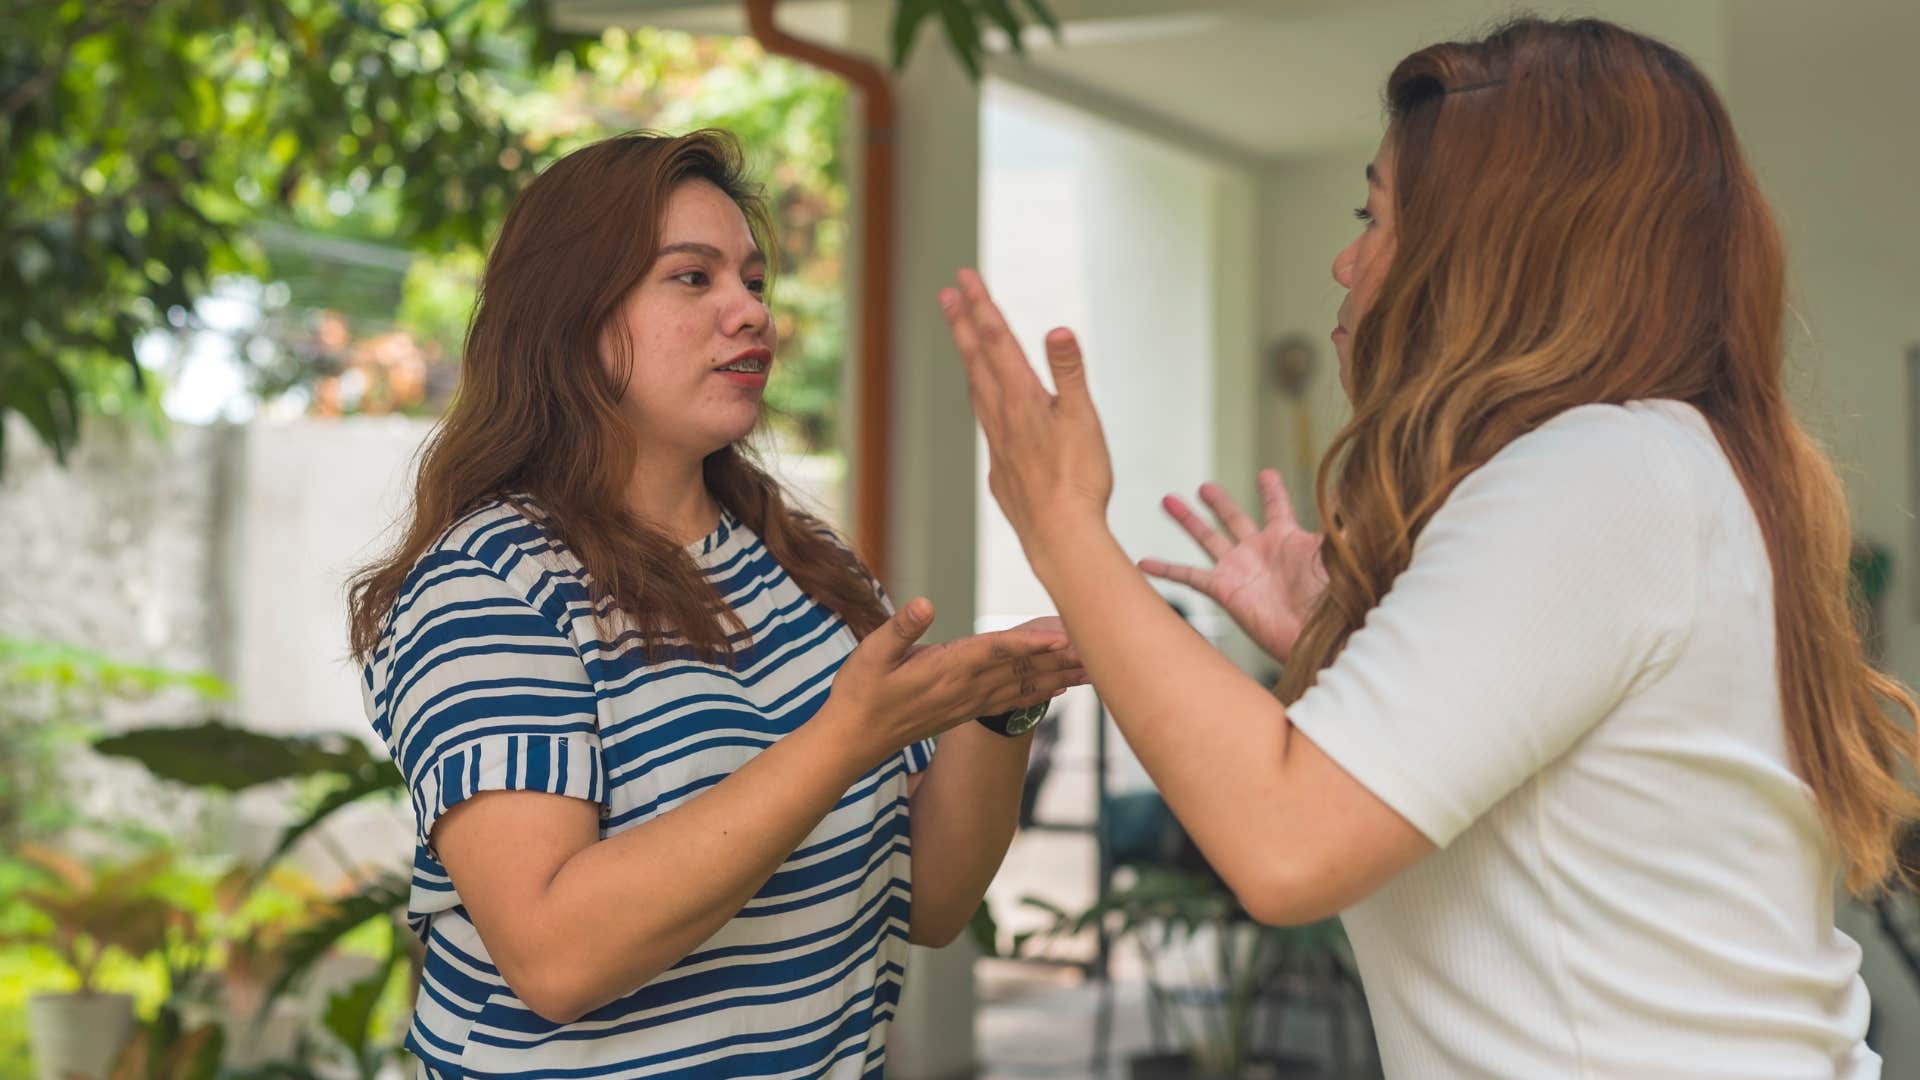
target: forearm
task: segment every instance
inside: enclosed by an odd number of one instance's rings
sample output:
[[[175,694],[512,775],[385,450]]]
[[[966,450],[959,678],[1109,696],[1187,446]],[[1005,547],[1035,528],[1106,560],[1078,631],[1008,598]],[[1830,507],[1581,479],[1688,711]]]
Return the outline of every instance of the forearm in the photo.
[[[1275,867],[1276,814],[1285,787],[1279,782],[1291,739],[1284,708],[1272,694],[1192,630],[1152,587],[1101,523],[1094,522],[1072,536],[1051,537],[1032,551],[1034,569],[1057,606],[1094,685],[1122,733],[1166,801],[1208,859],[1237,891],[1266,888]]]
[[[689,954],[733,918],[846,793],[867,768],[817,718],[772,745],[708,791],[646,823],[582,849],[562,865],[528,915],[522,950],[554,1013],[581,1015],[641,986]]]
[[[1017,825],[1018,810],[1032,735],[1008,739],[971,722],[946,733],[914,796],[909,813],[913,863],[910,938],[917,944],[940,946],[949,943],[966,926],[1002,862]]]

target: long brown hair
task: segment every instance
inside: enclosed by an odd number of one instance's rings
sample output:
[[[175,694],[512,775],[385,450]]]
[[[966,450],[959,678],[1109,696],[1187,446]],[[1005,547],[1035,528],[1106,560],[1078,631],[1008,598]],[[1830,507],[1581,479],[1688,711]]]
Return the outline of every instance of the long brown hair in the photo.
[[[371,657],[414,565],[462,515],[493,499],[526,503],[588,572],[597,617],[608,627],[616,612],[649,649],[674,639],[707,656],[730,655],[744,628],[678,542],[625,507],[624,492],[639,460],[635,434],[618,407],[633,356],[617,312],[655,261],[665,203],[678,184],[697,179],[713,183],[740,207],[760,248],[773,260],[771,219],[763,199],[747,177],[740,148],[730,134],[708,130],[675,137],[643,132],[610,138],[570,153],[543,171],[515,200],[489,256],[463,352],[460,386],[449,409],[423,449],[405,530],[392,550],[354,575],[349,586],[350,642],[356,660]],[[718,502],[752,530],[800,588],[864,636],[887,618],[863,565],[819,520],[788,505],[781,488],[740,442],[704,460],[705,484]],[[603,339],[615,344],[613,372],[600,359]]]
[[[1603,21],[1516,19],[1479,41],[1435,45],[1405,58],[1387,81],[1388,145],[1393,157],[1397,246],[1374,303],[1353,331],[1349,380],[1354,415],[1336,438],[1316,477],[1329,588],[1306,624],[1277,692],[1289,703],[1306,691],[1409,563],[1415,539],[1460,480],[1514,439],[1575,405],[1661,398],[1690,402],[1709,422],[1753,506],[1772,564],[1778,677],[1792,764],[1811,788],[1854,892],[1870,891],[1899,871],[1893,841],[1917,803],[1898,771],[1915,754],[1915,738],[1883,705],[1920,718],[1907,692],[1867,663],[1850,607],[1848,510],[1834,468],[1791,413],[1782,384],[1785,261],[1780,237],[1718,97],[1694,65],[1671,47]]]

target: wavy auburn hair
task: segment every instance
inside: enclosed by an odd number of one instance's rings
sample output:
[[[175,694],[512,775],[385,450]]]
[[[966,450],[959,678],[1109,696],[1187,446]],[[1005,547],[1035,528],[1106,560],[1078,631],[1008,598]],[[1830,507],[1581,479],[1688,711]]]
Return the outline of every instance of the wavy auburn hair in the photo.
[[[489,256],[463,352],[460,384],[451,406],[423,449],[405,530],[392,550],[354,575],[349,585],[350,643],[356,660],[371,658],[413,566],[459,518],[485,502],[502,498],[529,507],[586,568],[595,611],[607,638],[637,635],[649,650],[675,640],[708,657],[729,656],[745,629],[678,542],[625,507],[624,492],[640,460],[635,433],[618,406],[632,367],[632,345],[617,314],[655,261],[666,203],[680,183],[711,182],[740,207],[761,250],[773,258],[771,218],[732,135],[710,130],[674,137],[642,132],[608,139],[572,152],[546,169],[516,198]],[[789,506],[778,483],[736,442],[704,460],[705,483],[718,502],[759,535],[774,559],[810,597],[830,609],[863,637],[887,618],[865,567],[820,521]],[[613,345],[614,371],[601,361],[601,342]]]
[[[1907,691],[1867,663],[1850,609],[1848,516],[1842,489],[1829,460],[1792,415],[1783,388],[1784,257],[1780,237],[1719,98],[1695,66],[1673,48],[1601,20],[1549,21],[1527,18],[1508,23],[1481,40],[1433,45],[1402,60],[1386,85],[1398,244],[1375,301],[1353,330],[1349,384],[1354,410],[1316,476],[1329,587],[1304,627],[1277,693],[1292,703],[1314,682],[1409,563],[1416,538],[1458,483],[1511,441],[1573,406],[1665,397],[1694,405],[1709,422],[1754,509],[1773,567],[1778,679],[1793,766],[1811,788],[1854,892],[1869,892],[1899,872],[1895,835],[1917,806],[1899,771],[1915,755],[1915,737],[1893,713],[1920,718]]]

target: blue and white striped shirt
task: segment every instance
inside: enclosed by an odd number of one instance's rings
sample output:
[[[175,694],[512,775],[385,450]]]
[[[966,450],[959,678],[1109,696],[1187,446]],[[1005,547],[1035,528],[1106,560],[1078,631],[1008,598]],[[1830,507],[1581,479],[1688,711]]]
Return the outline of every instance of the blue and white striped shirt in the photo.
[[[600,805],[602,839],[667,813],[717,783],[816,712],[856,638],[840,618],[802,593],[749,529],[729,515],[689,552],[751,633],[730,663],[700,661],[683,651],[647,664],[632,634],[602,642],[580,563],[534,518],[506,503],[492,503],[467,516],[415,565],[363,677],[368,716],[409,784],[418,830],[409,917],[428,954],[409,1038],[424,1077],[861,1077],[878,1075],[902,982],[910,893],[907,775],[930,762],[932,742],[914,745],[862,778],[735,917],[691,954],[655,979],[571,1024],[553,1025],[525,1007],[496,969],[427,838],[440,814],[480,791],[527,790],[567,795]]]

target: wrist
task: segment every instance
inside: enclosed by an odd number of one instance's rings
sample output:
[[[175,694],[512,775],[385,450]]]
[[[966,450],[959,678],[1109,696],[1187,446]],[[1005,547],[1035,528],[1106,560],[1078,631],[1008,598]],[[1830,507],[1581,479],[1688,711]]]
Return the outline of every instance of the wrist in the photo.
[[[1117,548],[1117,543],[1103,517],[1089,514],[1081,514],[1041,520],[1022,539],[1024,551],[1037,578],[1046,586],[1063,569],[1082,562],[1090,555],[1105,548]]]
[[[826,747],[833,761],[841,765],[849,774],[849,784],[884,760],[895,749],[880,744],[873,736],[876,726],[864,711],[830,694],[818,711],[803,725],[801,731],[810,732]]]

